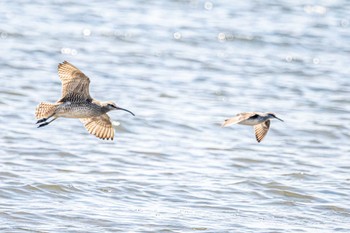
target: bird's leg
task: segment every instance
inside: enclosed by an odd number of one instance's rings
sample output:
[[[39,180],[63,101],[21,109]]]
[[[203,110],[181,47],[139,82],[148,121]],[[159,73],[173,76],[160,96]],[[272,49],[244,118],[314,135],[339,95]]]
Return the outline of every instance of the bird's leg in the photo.
[[[41,123],[46,121],[55,115],[53,114],[49,116],[50,117],[39,119],[36,123],[36,124]]]
[[[49,124],[58,118],[53,118],[51,121],[43,123],[38,126],[38,128],[43,127]],[[46,121],[48,119],[47,117]]]
[[[49,118],[43,118],[39,120],[36,122],[36,124],[44,122]]]

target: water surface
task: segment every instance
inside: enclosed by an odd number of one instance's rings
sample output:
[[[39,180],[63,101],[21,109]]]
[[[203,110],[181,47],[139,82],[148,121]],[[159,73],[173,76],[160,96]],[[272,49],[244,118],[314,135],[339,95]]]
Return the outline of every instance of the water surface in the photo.
[[[56,0],[52,1],[1,1],[0,6],[0,110],[0,230],[4,232],[274,232],[350,232],[350,178],[349,174],[350,134],[350,83],[349,74],[350,4],[346,1],[310,1],[236,1],[232,3],[225,1],[104,1],[77,2]],[[124,112],[110,112],[116,131],[115,142],[100,141],[89,134],[78,120],[60,119],[41,129],[35,127],[34,110],[40,101],[56,101],[60,95],[61,86],[57,73],[57,64],[65,60],[70,61],[91,78],[91,95],[98,100],[115,100],[117,104],[134,112],[136,118]],[[268,135],[259,145],[255,140],[252,128],[238,125],[227,128],[219,128],[224,119],[244,111],[275,111],[285,122],[273,121]]]

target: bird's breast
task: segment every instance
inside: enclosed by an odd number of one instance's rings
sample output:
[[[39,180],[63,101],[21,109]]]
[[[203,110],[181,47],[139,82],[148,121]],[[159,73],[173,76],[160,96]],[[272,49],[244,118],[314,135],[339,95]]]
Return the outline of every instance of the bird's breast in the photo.
[[[238,123],[238,124],[247,125],[253,126],[264,122],[266,120],[265,118],[257,117],[258,118],[251,119],[247,119]]]

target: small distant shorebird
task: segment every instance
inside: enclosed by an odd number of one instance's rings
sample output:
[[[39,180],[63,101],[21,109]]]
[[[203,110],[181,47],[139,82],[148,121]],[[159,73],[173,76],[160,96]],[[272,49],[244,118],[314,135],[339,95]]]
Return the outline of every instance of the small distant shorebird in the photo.
[[[52,122],[59,117],[72,118],[79,118],[90,134],[92,134],[101,139],[113,140],[114,136],[114,130],[109,117],[106,113],[112,110],[124,110],[134,115],[131,111],[118,107],[113,101],[100,102],[92,98],[89,93],[89,89],[90,79],[82,72],[77,68],[65,60],[64,62],[58,65],[58,72],[62,85],[62,97],[55,103],[50,103],[42,102],[37,106],[35,114],[38,120],[36,124],[41,123],[38,128],[45,126]],[[46,121],[51,118],[54,118],[50,121]]]
[[[260,143],[267,133],[269,129],[270,125],[270,119],[276,118],[277,119],[283,122],[283,120],[279,118],[273,113],[267,112],[269,113],[251,112],[243,112],[245,113],[240,113],[236,115],[236,116],[232,118],[226,119],[222,125],[223,128],[232,124],[240,124],[245,125],[254,126],[255,136],[256,136],[256,140]]]

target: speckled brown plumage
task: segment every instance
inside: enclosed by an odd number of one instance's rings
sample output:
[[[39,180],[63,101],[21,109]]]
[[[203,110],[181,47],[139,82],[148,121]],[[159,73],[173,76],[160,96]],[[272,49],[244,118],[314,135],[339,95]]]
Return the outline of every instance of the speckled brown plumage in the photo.
[[[37,119],[41,119],[36,123],[43,123],[38,126],[41,127],[47,125],[59,117],[72,118],[79,118],[89,132],[97,137],[102,139],[113,140],[114,136],[114,130],[109,117],[106,113],[112,110],[123,110],[135,115],[128,110],[116,106],[116,104],[110,101],[106,102],[100,102],[94,99],[90,96],[89,89],[90,79],[76,67],[66,61],[58,65],[58,72],[62,85],[62,96],[55,104],[43,102],[37,106],[35,114]],[[51,121],[47,122],[48,118],[53,118]]]

